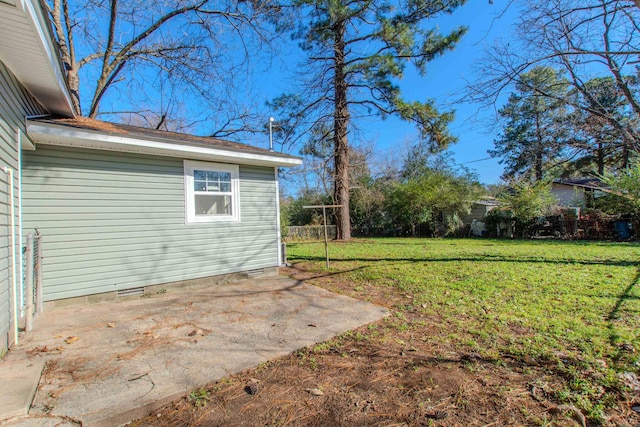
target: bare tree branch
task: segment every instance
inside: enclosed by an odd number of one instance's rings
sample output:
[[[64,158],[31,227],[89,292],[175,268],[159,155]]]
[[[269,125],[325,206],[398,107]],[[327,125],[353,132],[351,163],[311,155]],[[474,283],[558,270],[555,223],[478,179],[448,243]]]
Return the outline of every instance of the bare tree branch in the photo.
[[[286,27],[288,18],[278,4],[269,2],[245,2],[241,0],[198,0],[155,2],[148,0],[130,0],[126,2],[82,0],[76,4],[63,0],[49,0],[48,8],[64,62],[76,112],[80,114],[84,106],[90,117],[105,116],[110,112],[102,109],[103,104],[122,110],[122,102],[158,109],[152,106],[161,87],[173,96],[183,98],[190,92],[190,106],[180,100],[181,108],[171,113],[159,106],[158,118],[163,118],[162,126],[173,120],[186,123],[184,119],[172,114],[186,114],[187,109],[196,112],[190,123],[205,123],[204,116],[213,127],[218,118],[235,123],[234,131],[249,130],[256,113],[238,115],[235,119],[230,116],[235,108],[228,108],[230,98],[225,94],[227,88],[237,83],[249,87],[247,83],[236,77],[241,70],[248,70],[250,58],[263,51],[273,49],[270,45],[279,32],[277,25]],[[117,99],[117,103],[104,104],[106,99]],[[152,126],[156,126],[158,121],[147,121]],[[244,53],[238,56],[238,44]],[[76,52],[82,52],[82,58],[76,58]],[[239,86],[230,92],[238,92]]]

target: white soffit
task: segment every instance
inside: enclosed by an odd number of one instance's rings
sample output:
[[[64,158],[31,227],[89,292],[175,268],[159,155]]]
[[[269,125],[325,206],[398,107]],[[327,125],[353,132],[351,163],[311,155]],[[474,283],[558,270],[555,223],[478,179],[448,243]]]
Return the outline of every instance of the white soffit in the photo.
[[[5,2],[0,2],[0,60],[15,74],[18,79],[49,112],[67,117],[74,116],[70,95],[66,85],[57,52],[48,27],[49,23],[40,6],[36,0],[11,0],[12,5]]]
[[[37,144],[44,144],[123,152],[154,155],[187,159],[194,159],[238,164],[268,166],[273,167],[282,166],[287,167],[302,165],[302,159],[294,157],[281,156],[276,153],[262,154],[229,149],[212,145],[208,146],[185,143],[176,144],[170,142],[117,135],[96,131],[42,123],[35,121],[27,121],[27,131],[32,140]]]

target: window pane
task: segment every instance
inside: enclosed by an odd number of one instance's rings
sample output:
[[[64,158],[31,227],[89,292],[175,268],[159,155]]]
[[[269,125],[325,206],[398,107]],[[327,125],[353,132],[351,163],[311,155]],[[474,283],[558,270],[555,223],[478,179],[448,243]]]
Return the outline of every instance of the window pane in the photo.
[[[214,171],[207,171],[207,179],[209,182],[214,181],[218,182],[218,177],[219,173]]]
[[[206,182],[202,181],[194,181],[194,190],[197,191],[206,191]]]
[[[213,182],[213,184],[210,180],[207,184],[207,191],[216,192],[220,192],[219,185],[217,182]]]
[[[225,195],[195,195],[195,216],[202,216],[225,215],[232,215],[231,204],[231,196]]]
[[[203,181],[206,180],[206,172],[204,171],[198,170],[194,170],[194,180],[199,180]]]
[[[221,172],[219,173],[220,181],[227,182],[231,182],[231,174],[227,172]]]
[[[221,183],[220,186],[220,191],[223,192],[231,192],[231,184],[229,183]]]

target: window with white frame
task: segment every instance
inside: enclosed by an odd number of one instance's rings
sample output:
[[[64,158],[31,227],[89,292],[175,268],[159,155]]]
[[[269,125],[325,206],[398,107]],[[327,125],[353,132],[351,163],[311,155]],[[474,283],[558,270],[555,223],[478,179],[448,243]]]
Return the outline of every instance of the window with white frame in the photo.
[[[238,166],[214,163],[189,161],[184,160],[185,185],[186,223],[192,223],[222,221],[239,221],[239,189]]]

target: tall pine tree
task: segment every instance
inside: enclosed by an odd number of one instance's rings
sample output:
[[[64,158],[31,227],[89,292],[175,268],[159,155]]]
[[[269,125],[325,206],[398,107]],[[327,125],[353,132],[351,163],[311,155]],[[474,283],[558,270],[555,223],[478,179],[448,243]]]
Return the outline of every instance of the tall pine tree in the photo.
[[[445,147],[455,140],[447,131],[447,125],[453,118],[453,113],[438,113],[432,101],[408,101],[402,97],[398,82],[402,78],[406,66],[411,63],[421,74],[425,74],[427,63],[452,48],[465,32],[465,28],[458,28],[447,34],[442,34],[430,26],[429,21],[442,15],[452,13],[465,0],[298,0],[296,4],[303,15],[295,34],[307,56],[303,74],[299,79],[302,83],[295,95],[284,95],[274,101],[273,106],[289,113],[288,125],[296,130],[298,137],[308,132],[317,140],[319,129],[326,130],[321,137],[332,142],[333,152],[334,202],[343,206],[337,213],[338,239],[348,240],[351,236],[349,201],[349,134],[360,117],[376,114],[384,118],[393,115],[416,124],[422,136],[436,150]]]
[[[546,170],[558,163],[558,158],[567,146],[569,135],[564,102],[560,101],[566,95],[568,85],[553,68],[540,66],[522,75],[507,103],[498,113],[505,120],[502,132],[494,142],[494,149],[488,151],[492,157],[501,158],[500,163],[505,165],[504,178],[525,178],[531,181],[543,180]]]

